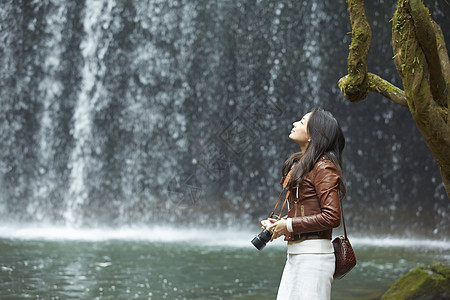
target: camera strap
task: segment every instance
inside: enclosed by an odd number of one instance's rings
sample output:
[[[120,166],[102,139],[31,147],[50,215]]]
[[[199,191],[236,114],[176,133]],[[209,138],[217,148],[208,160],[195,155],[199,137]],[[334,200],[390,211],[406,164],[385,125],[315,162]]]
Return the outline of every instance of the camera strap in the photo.
[[[289,184],[290,180],[291,170],[287,175],[287,176],[282,178],[281,183],[283,186],[283,188],[280,194],[273,210],[269,217],[269,218],[273,218],[274,216],[275,211],[279,203],[284,192]],[[287,188],[285,199],[281,208],[279,215],[277,216],[277,220],[280,220],[283,211],[287,201],[290,194],[290,190],[288,189]]]

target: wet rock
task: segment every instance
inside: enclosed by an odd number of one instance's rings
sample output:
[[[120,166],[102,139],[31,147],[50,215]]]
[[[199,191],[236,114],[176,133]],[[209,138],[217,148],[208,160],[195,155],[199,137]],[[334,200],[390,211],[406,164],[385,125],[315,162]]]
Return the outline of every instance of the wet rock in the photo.
[[[450,266],[439,264],[432,264],[431,266],[417,267],[396,281],[387,292],[382,296],[381,300],[403,300],[424,299],[435,300],[450,299]]]

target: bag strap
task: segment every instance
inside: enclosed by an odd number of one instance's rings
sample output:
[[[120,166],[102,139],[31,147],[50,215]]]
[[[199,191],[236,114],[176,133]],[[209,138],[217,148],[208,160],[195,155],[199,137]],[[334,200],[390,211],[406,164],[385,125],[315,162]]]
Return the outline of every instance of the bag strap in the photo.
[[[341,211],[342,221],[344,229],[344,234],[346,240],[347,238],[347,234],[345,222],[344,213],[342,202],[342,199],[339,195],[339,199]]]

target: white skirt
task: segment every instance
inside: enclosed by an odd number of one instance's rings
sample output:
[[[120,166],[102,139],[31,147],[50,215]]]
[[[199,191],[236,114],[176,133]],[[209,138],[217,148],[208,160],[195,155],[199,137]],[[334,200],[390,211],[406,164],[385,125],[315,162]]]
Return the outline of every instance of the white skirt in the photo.
[[[335,267],[335,257],[333,252],[328,254],[288,254],[286,264],[282,276],[277,296],[277,300],[298,300],[302,299],[307,300],[329,300],[331,296],[331,283],[333,282],[333,278]]]

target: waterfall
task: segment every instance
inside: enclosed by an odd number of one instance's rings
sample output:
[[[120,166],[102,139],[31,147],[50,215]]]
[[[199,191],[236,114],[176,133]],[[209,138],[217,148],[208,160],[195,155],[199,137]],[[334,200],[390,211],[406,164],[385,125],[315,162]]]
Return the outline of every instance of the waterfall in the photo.
[[[349,41],[349,22],[346,6],[336,2],[325,5],[319,1],[192,1],[188,0],[116,1],[84,1],[66,2],[43,0],[0,4],[0,46],[1,80],[0,134],[2,150],[0,154],[0,218],[6,223],[48,223],[72,227],[137,226],[153,224],[162,218],[169,224],[254,224],[269,212],[279,191],[280,168],[284,160],[298,148],[287,139],[291,124],[314,106],[319,105],[332,112],[341,123],[347,138],[344,177],[347,184],[346,215],[350,226],[361,231],[444,236],[449,230],[448,216],[450,211],[437,167],[408,111],[370,93],[368,101],[354,105],[345,100],[337,87],[337,80],[345,74]],[[367,14],[373,22],[374,39],[368,65],[376,73],[397,74],[388,49],[391,30],[385,15],[373,13],[385,10],[391,12],[392,4],[368,3]],[[448,22],[438,8],[434,16],[444,29]]]
[[[46,32],[52,37],[44,42],[47,54],[42,64],[45,75],[40,80],[38,89],[41,93],[42,97],[42,108],[39,132],[38,133],[39,148],[38,152],[39,156],[39,168],[35,194],[36,200],[28,202],[27,212],[41,222],[46,220],[48,210],[51,205],[48,198],[54,190],[58,190],[58,175],[54,167],[55,164],[53,160],[57,149],[54,148],[55,140],[55,126],[59,125],[53,120],[56,116],[57,112],[61,109],[59,101],[54,101],[60,97],[63,87],[60,78],[56,75],[58,68],[61,63],[62,41],[62,35],[64,23],[64,16],[67,12],[67,7],[59,7],[47,13],[46,18],[47,25]]]
[[[84,26],[85,36],[80,46],[84,61],[84,65],[82,71],[82,88],[76,106],[74,114],[74,120],[73,137],[75,142],[75,146],[72,151],[69,167],[71,171],[70,176],[70,189],[65,200],[66,208],[64,215],[67,224],[72,226],[75,225],[81,225],[83,213],[80,209],[88,197],[88,191],[85,182],[87,173],[86,169],[90,162],[91,156],[91,152],[96,150],[93,146],[95,145],[92,135],[92,111],[95,107],[97,99],[103,95],[103,89],[101,81],[96,80],[96,78],[102,78],[105,73],[105,68],[102,62],[105,52],[108,48],[111,37],[104,39],[103,30],[108,28],[111,21],[110,12],[115,3],[112,1],[102,1],[94,2],[88,1],[85,10]]]
[[[326,23],[327,16],[326,12],[324,12],[322,7],[324,4],[320,1],[313,1],[308,5],[310,12],[303,21],[305,30],[305,42],[303,45],[303,49],[305,60],[305,64],[307,67],[305,76],[310,85],[304,86],[308,89],[304,94],[311,94],[313,105],[319,105],[322,98],[320,92],[322,88],[321,72],[319,71],[323,70],[323,64],[321,48],[325,46],[322,45],[320,35],[320,24]]]

